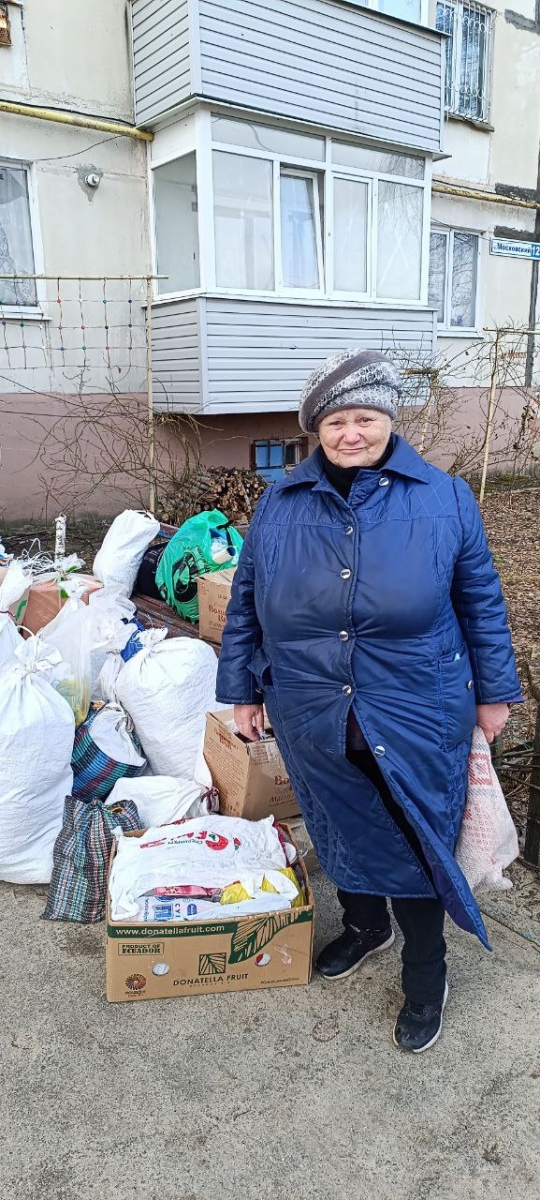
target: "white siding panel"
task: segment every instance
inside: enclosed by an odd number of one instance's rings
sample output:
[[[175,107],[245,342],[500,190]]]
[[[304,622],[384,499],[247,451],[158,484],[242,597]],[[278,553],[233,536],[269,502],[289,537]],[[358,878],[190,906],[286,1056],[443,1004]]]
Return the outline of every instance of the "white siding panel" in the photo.
[[[154,305],[152,317],[152,357],[154,372],[155,409],[171,411],[200,411],[202,390],[200,359],[200,339],[199,302],[196,298],[183,301],[175,301],[165,305]]]
[[[136,122],[142,125],[151,122],[190,96],[191,88],[188,0],[133,0],[132,8]]]
[[[289,116],[338,130],[382,138],[420,149],[437,152],[441,147],[441,86],[442,64],[439,33],[398,24],[364,8],[346,7],[329,0],[236,0],[233,6],[222,0],[199,0],[201,49],[202,90],[205,97],[226,100],[259,110]]]
[[[433,353],[435,332],[433,312],[428,310],[393,310],[294,305],[260,302],[207,299],[207,346],[208,402],[203,412],[213,413],[290,410],[298,406],[300,393],[309,373],[330,354],[352,346],[385,350],[402,350],[419,355]]]

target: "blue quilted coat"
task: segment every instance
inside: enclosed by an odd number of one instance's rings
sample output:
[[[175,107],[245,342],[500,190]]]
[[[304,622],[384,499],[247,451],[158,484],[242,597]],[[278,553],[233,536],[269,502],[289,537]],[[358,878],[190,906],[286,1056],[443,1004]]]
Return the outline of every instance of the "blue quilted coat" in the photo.
[[[454,921],[489,945],[478,906],[453,856],[466,798],[468,752],[478,703],[510,702],[521,697],[500,583],[486,541],[478,506],[467,484],[426,463],[405,440],[395,436],[392,455],[380,470],[360,470],[346,502],[335,490],[324,473],[319,450],[264,494],[249,530],[234,581],[218,671],[218,701],[231,705],[264,702],[320,863],[334,883],[347,891],[416,898],[434,896],[433,886],[406,839],[384,807],[374,786],[345,757],[347,719],[350,706],[393,794],[419,838],[438,893]]]

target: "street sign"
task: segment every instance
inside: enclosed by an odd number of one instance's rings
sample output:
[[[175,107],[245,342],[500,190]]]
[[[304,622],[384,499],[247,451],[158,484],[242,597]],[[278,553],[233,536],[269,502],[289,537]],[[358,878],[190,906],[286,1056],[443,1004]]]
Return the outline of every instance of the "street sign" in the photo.
[[[495,255],[506,256],[531,260],[540,260],[540,243],[532,242],[524,242],[515,240],[492,238],[490,246],[490,254]]]

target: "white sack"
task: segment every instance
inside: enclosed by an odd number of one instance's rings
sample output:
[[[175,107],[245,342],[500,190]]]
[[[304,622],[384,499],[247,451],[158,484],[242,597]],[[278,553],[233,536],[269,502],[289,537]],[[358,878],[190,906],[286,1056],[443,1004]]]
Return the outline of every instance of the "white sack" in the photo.
[[[138,752],[132,738],[130,730],[132,726],[129,718],[120,705],[114,704],[108,704],[96,714],[92,721],[89,732],[93,742],[102,753],[115,762],[126,766],[144,768],[145,760]]]
[[[160,524],[150,513],[126,510],[116,518],[107,533],[94,561],[93,570],[94,576],[105,585],[117,586],[127,597],[131,595],[144,554],[149,545],[160,531]]]
[[[476,891],[495,890],[508,890],[513,884],[503,876],[503,871],[519,856],[519,846],[516,830],[493,766],[489,746],[482,730],[477,726],[473,733],[471,752],[469,757],[467,801],[455,854],[456,859],[471,888]]]
[[[95,691],[95,699],[107,702],[118,703],[118,698],[116,690],[116,684],[120,673],[125,665],[119,653],[108,653],[99,675]]]
[[[17,647],[21,644],[22,638],[18,631],[14,621],[10,614],[5,612],[0,612],[0,669],[12,658]]]
[[[280,895],[295,898],[297,891],[287,877],[281,873],[288,863],[272,817],[256,822],[225,816],[213,815],[193,819],[180,826],[173,825],[149,828],[139,839],[119,836],[109,884],[113,920],[120,921],[138,917],[140,897],[159,887],[191,885],[220,889],[238,881],[251,898],[261,889],[264,875]]]
[[[170,775],[190,781],[194,779],[201,738],[205,727],[207,711],[219,709],[215,697],[217,659],[211,647],[195,638],[183,637],[162,641],[163,631],[148,631],[149,644],[124,666],[117,679],[115,690],[119,701],[131,716],[148,761],[155,774]]]
[[[0,879],[11,883],[26,884],[48,883],[51,877],[54,843],[62,825],[64,800],[71,793],[73,777],[70,765],[75,731],[73,712],[49,681],[60,662],[60,656],[35,638],[31,638],[22,644],[0,678]]]
[[[130,779],[121,779],[115,785],[106,802],[108,807],[131,799],[135,804],[141,820],[141,827],[161,826],[189,817],[194,817],[208,813],[208,802],[201,799],[204,792],[196,782],[180,781],[170,776],[153,775]]]

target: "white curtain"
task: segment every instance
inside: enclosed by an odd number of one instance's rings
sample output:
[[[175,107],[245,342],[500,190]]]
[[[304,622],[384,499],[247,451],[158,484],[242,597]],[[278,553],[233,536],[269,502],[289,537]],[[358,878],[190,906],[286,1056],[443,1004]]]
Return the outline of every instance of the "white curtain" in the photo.
[[[0,164],[0,275],[13,274],[33,274],[35,269],[32,241],[26,171],[21,168],[13,168]],[[13,281],[0,278],[0,304],[27,306],[37,304],[36,286],[34,280],[21,278]]]
[[[313,178],[283,173],[281,177],[281,235],[283,278],[285,286],[296,288],[318,289],[320,285],[317,246],[314,186]]]

